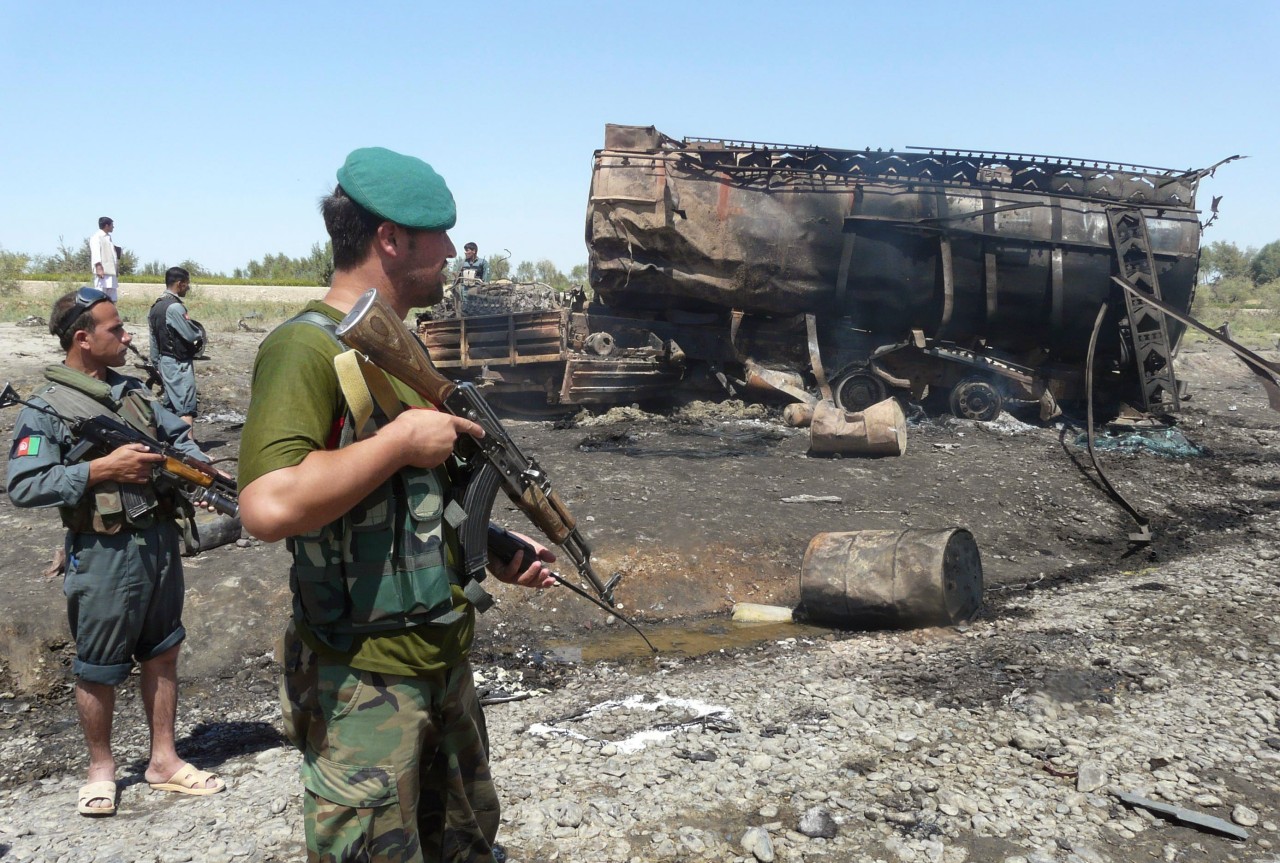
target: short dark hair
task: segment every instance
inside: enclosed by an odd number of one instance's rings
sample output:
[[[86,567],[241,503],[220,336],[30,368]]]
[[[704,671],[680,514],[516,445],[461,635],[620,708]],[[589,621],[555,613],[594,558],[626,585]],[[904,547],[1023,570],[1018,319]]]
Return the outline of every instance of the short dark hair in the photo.
[[[464,244],[464,251],[470,250],[473,251],[478,251],[477,245],[473,242],[468,242]]]
[[[59,332],[58,325],[75,304],[78,291],[73,291],[63,295],[56,300],[50,313],[49,324],[50,333],[58,337],[61,348],[65,351],[71,347],[73,334],[79,330],[92,331],[94,326],[92,307],[88,308],[72,321],[71,325]]]
[[[165,274],[165,283],[166,287],[170,287],[184,281],[190,282],[190,273],[184,268],[175,266],[168,269]]]
[[[349,270],[361,264],[369,257],[378,226],[386,220],[372,213],[353,200],[341,186],[336,185],[333,193],[321,199],[320,210],[332,242],[334,270]]]
[[[103,216],[98,219],[98,227],[101,229],[105,228],[108,225],[113,225],[113,220],[111,217]]]

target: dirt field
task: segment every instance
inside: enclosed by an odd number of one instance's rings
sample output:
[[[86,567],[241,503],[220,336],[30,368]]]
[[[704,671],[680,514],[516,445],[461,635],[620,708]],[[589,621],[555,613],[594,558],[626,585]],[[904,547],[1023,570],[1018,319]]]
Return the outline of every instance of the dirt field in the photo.
[[[592,544],[601,574],[624,573],[618,595],[628,612],[644,624],[727,615],[735,601],[795,605],[801,560],[810,539],[821,532],[879,528],[969,528],[981,549],[988,590],[983,615],[999,615],[1015,589],[1051,590],[1063,584],[1105,580],[1175,560],[1189,552],[1237,545],[1249,514],[1280,509],[1280,476],[1276,452],[1280,423],[1246,369],[1222,348],[1184,350],[1176,367],[1195,395],[1182,412],[1181,428],[1202,455],[1176,459],[1146,451],[1103,453],[1110,479],[1152,522],[1156,542],[1136,548],[1125,539],[1133,523],[1099,491],[1076,439],[1083,432],[1078,419],[1046,425],[1004,417],[990,425],[919,417],[912,422],[906,456],[886,459],[813,459],[806,457],[807,432],[787,429],[774,414],[736,406],[707,406],[667,418],[622,410],[622,421],[605,424],[510,422],[511,434],[546,468]],[[9,758],[0,771],[0,785],[78,769],[84,756],[70,701],[70,651],[60,579],[42,576],[63,535],[54,512],[18,511],[0,497],[5,602],[0,637],[0,739],[36,724],[45,744],[39,753]],[[259,699],[274,686],[270,652],[288,611],[287,556],[282,545],[253,543],[207,552],[187,561],[187,641],[182,670],[184,700],[229,711],[242,699]],[[625,656],[636,641],[620,626],[607,626],[605,614],[560,590],[542,595],[502,589],[499,607],[481,620],[480,658],[517,664],[555,644],[585,645],[597,655]],[[261,333],[212,333],[209,360],[197,367],[203,414],[198,437],[215,458],[235,459],[253,357]],[[6,356],[2,376],[27,395],[38,384],[42,366],[61,360],[54,341],[42,328],[0,324]],[[0,432],[9,440],[17,410],[0,413]],[[558,667],[543,665],[545,682],[554,683]]]

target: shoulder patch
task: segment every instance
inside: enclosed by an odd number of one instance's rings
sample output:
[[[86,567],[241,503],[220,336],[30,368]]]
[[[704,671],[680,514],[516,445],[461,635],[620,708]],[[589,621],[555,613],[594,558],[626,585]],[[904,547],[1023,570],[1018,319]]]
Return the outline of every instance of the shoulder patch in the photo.
[[[30,435],[20,438],[15,442],[13,450],[11,454],[11,458],[15,458],[23,456],[38,456],[42,446],[43,438],[38,435]]]

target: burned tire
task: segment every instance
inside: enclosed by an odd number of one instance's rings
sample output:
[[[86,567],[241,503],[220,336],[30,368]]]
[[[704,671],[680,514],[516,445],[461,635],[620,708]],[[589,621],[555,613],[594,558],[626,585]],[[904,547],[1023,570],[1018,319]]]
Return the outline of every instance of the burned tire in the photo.
[[[951,390],[949,403],[952,414],[958,418],[987,422],[994,420],[998,417],[1003,407],[1003,399],[997,388],[991,382],[977,378],[968,378],[956,384]]]
[[[847,412],[860,412],[888,397],[887,388],[883,380],[868,372],[859,371],[846,375],[837,383],[833,396],[838,407]]]

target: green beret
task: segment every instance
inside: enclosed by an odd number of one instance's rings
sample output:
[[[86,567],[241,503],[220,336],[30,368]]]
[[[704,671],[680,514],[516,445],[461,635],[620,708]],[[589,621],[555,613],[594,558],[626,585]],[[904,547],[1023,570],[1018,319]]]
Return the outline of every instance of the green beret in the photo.
[[[355,149],[337,172],[337,181],[352,199],[377,216],[407,227],[435,231],[447,231],[456,224],[456,209],[453,197],[444,180],[423,160],[379,147]]]

